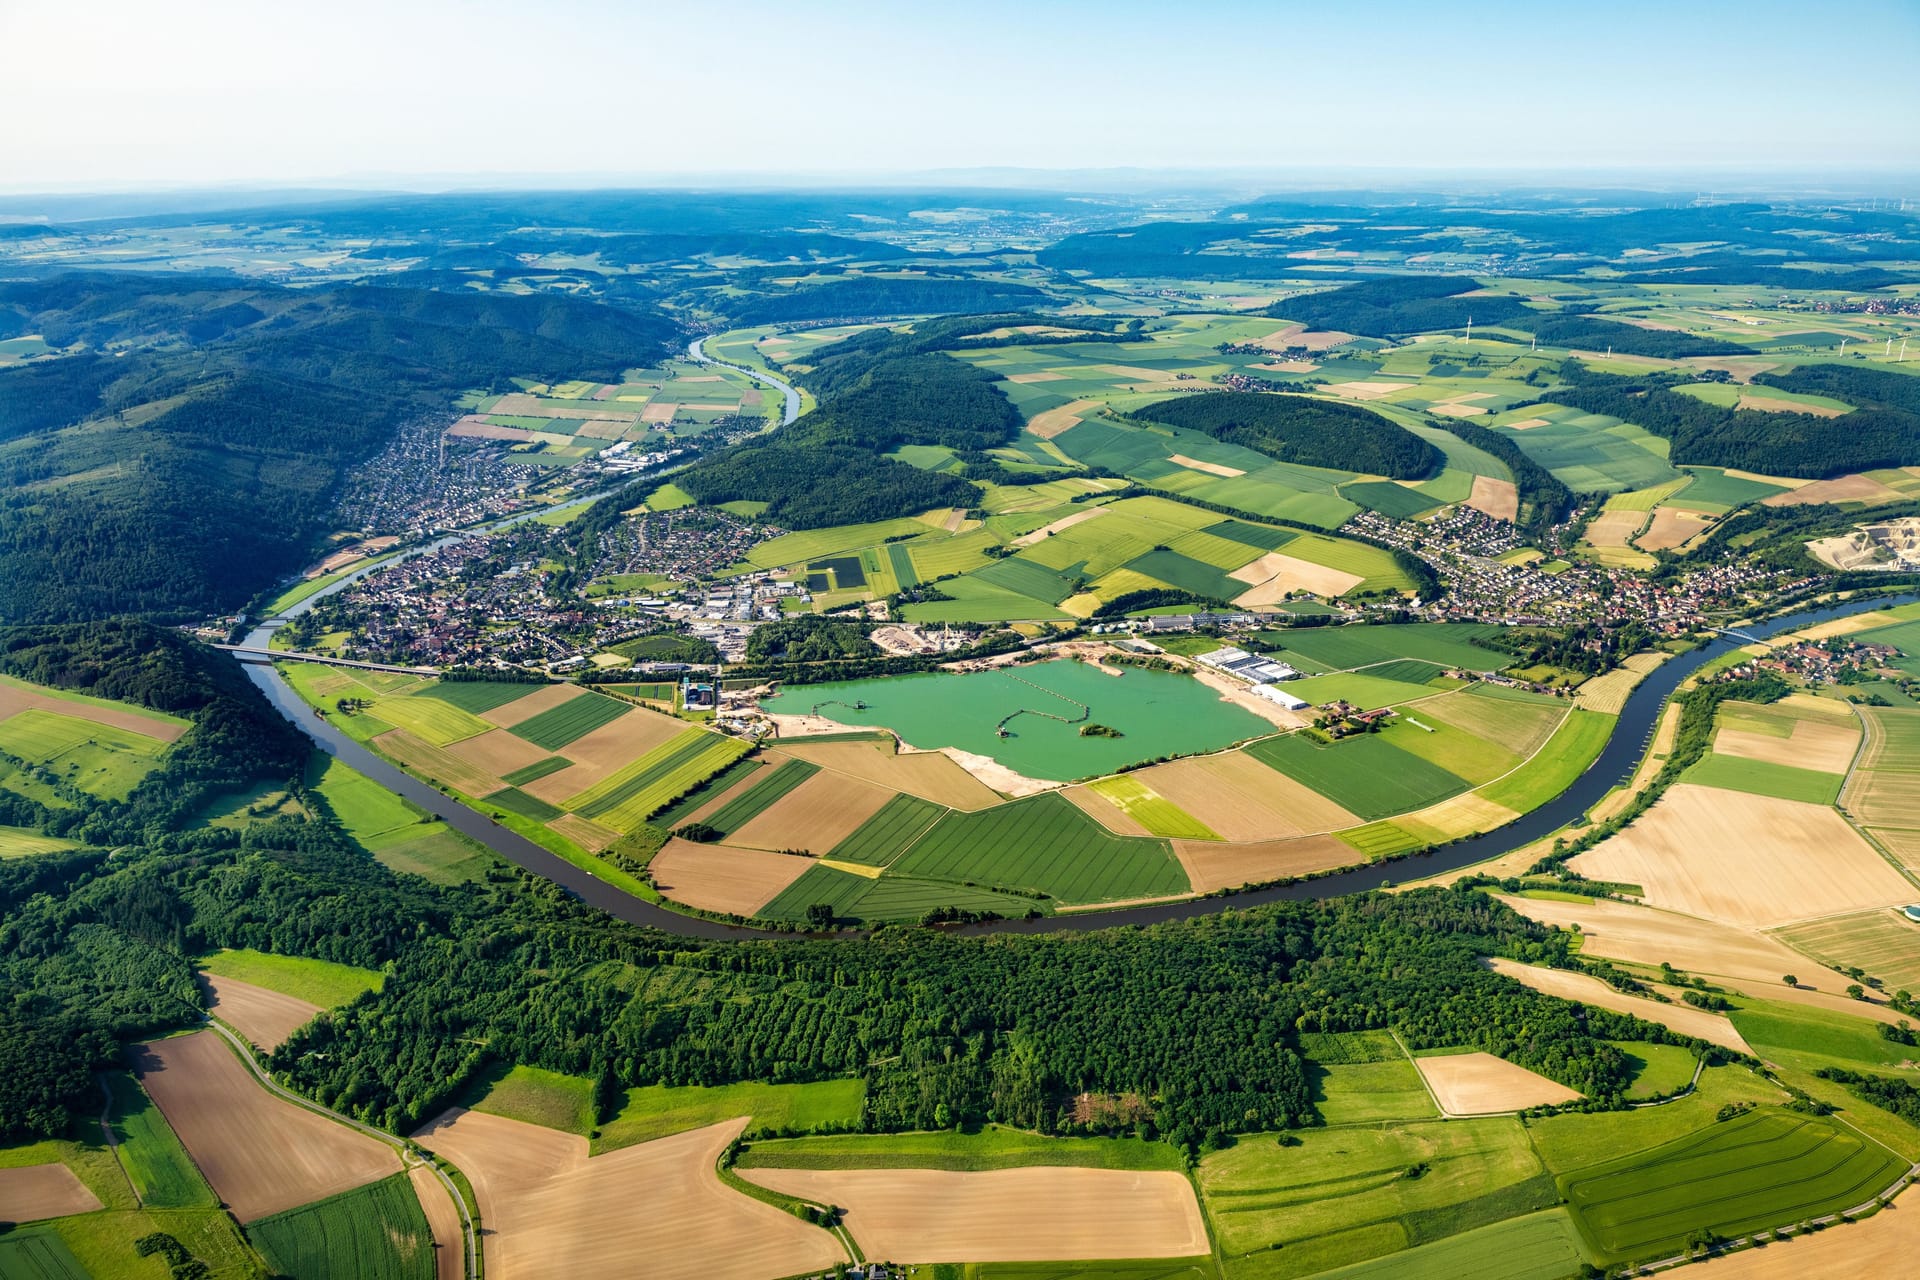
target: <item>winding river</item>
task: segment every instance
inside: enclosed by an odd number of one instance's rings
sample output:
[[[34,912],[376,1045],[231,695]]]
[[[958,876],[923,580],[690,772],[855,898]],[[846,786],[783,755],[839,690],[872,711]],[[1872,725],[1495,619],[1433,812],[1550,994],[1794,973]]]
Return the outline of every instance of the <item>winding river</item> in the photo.
[[[1667,698],[1682,681],[1724,650],[1729,641],[1718,637],[1709,644],[1667,661],[1643,680],[1623,706],[1615,731],[1598,757],[1560,796],[1496,831],[1457,842],[1432,853],[1366,865],[1321,878],[1223,896],[1099,912],[1063,914],[1031,920],[999,920],[962,928],[967,933],[1039,933],[1145,924],[1188,918],[1267,902],[1337,896],[1375,888],[1395,876],[1423,877],[1470,866],[1542,838],[1581,816],[1610,789],[1630,777],[1644,753]],[[727,939],[777,936],[768,932],[682,915],[628,894],[417,780],[355,741],[302,701],[270,662],[247,662],[248,674],[278,711],[315,741],[318,747],[481,843],[507,861],[561,885],[586,902],[631,923],[689,937]],[[1760,640],[1825,620],[1879,608],[1888,598],[1880,597],[1801,611],[1746,628],[1745,634]],[[281,618],[251,632],[246,643],[263,647]],[[351,577],[287,611],[296,616],[325,595],[344,588]]]

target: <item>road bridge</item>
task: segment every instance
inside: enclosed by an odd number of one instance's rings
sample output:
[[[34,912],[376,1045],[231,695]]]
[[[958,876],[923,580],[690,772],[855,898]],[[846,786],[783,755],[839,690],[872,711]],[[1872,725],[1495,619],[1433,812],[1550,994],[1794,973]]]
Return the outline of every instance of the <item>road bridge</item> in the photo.
[[[436,676],[440,672],[434,667],[411,667],[354,660],[328,655],[296,651],[273,650],[255,646],[220,644],[212,647],[235,654],[243,662],[270,662],[279,660],[298,661],[399,674],[422,676]]]

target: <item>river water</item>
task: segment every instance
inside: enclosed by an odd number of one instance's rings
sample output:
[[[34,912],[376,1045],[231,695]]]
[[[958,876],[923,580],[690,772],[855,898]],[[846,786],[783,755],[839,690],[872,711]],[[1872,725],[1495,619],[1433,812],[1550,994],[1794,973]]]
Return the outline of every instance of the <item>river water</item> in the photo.
[[[1560,796],[1494,832],[1464,840],[1427,855],[1372,864],[1322,878],[1221,897],[1100,912],[1075,913],[1030,920],[1000,920],[963,928],[962,933],[1038,933],[1145,924],[1193,917],[1267,902],[1332,897],[1380,887],[1385,880],[1418,878],[1470,866],[1544,837],[1582,815],[1614,786],[1629,778],[1643,755],[1668,696],[1688,676],[1724,651],[1728,641],[1720,639],[1665,663],[1644,680],[1624,705],[1613,735],[1594,763]],[[620,919],[684,936],[715,940],[773,936],[765,932],[681,915],[629,895],[406,774],[349,737],[302,701],[271,663],[248,662],[248,675],[277,709],[324,750],[480,842],[507,861],[549,879]],[[1878,608],[1885,598],[1857,601],[1789,614],[1746,629],[1746,634],[1761,639],[1825,620]],[[265,645],[273,623],[252,632],[247,643]]]

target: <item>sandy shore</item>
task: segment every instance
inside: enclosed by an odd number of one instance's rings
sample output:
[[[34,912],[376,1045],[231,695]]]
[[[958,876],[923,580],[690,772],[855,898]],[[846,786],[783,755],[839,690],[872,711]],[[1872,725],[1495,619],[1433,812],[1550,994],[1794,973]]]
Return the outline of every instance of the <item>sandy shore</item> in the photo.
[[[1292,730],[1306,726],[1311,722],[1308,716],[1292,711],[1255,694],[1244,683],[1196,664],[1189,673],[1192,677],[1221,694],[1222,699],[1266,720],[1282,730]]]
[[[1019,798],[1061,788],[1067,784],[1060,782],[1034,779],[1018,773],[987,756],[963,751],[952,746],[939,749],[978,780],[995,790],[1014,798]],[[903,753],[914,750],[903,745]]]

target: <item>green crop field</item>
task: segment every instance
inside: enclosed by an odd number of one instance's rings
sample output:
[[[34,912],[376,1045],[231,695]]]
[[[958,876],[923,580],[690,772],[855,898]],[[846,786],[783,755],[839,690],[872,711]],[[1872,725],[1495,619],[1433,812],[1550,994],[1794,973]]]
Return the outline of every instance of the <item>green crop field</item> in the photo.
[[[1361,735],[1327,746],[1319,746],[1302,735],[1292,734],[1257,742],[1244,749],[1250,756],[1315,790],[1363,819],[1371,820],[1424,807],[1469,788],[1463,778],[1396,747],[1380,735]]]
[[[1668,443],[1637,426],[1596,415],[1584,415],[1517,432],[1500,431],[1528,455],[1576,492],[1635,490],[1662,485],[1681,476],[1667,461]]]
[[[864,524],[847,525],[788,533],[755,546],[748,554],[747,561],[752,567],[767,569],[799,564],[887,543],[889,539],[903,535],[927,533],[932,526],[915,518],[900,518]]]
[[[347,1004],[367,990],[381,990],[385,976],[376,971],[308,957],[292,957],[244,949],[228,949],[214,952],[198,961],[198,967],[218,977],[226,977],[276,991],[327,1009]]]
[[[904,793],[892,797],[872,817],[826,855],[831,860],[886,867],[903,851],[930,828],[939,817],[947,811],[944,806]]]
[[[1667,501],[1666,505],[1680,509],[1719,514],[1784,491],[1784,487],[1746,478],[1732,476],[1719,469],[1702,467],[1688,467],[1687,471],[1694,477],[1691,483]]]
[[[1232,1260],[1279,1243],[1279,1256],[1253,1274],[1298,1277],[1392,1253],[1558,1204],[1559,1193],[1529,1146],[1526,1130],[1514,1119],[1414,1122],[1390,1126],[1297,1130],[1298,1146],[1281,1147],[1272,1135],[1246,1135],[1233,1147],[1204,1157],[1197,1179],[1223,1255]],[[1426,1171],[1410,1179],[1407,1171],[1422,1163]]]
[[[1181,1151],[1166,1143],[1131,1138],[1053,1137],[990,1124],[974,1132],[951,1131],[832,1135],[756,1141],[740,1156],[739,1168],[857,1169],[914,1168],[972,1172],[1035,1166],[1093,1168],[1138,1171],[1183,1169]]]
[[[528,1066],[499,1064],[489,1069],[471,1088],[469,1105],[472,1109],[586,1137],[594,1127],[592,1080]]]
[[[735,785],[766,767],[763,761],[743,756],[690,790],[655,814],[650,821],[654,824],[669,830],[683,823],[696,810],[704,806]]]
[[[1609,1264],[1662,1257],[1682,1251],[1690,1233],[1703,1228],[1729,1238],[1850,1208],[1872,1197],[1905,1171],[1906,1163],[1855,1133],[1814,1117],[1763,1108],[1659,1148],[1562,1177],[1559,1182],[1594,1257]]]
[[[1165,837],[1207,840],[1219,840],[1218,834],[1201,822],[1130,775],[1118,775],[1092,782],[1088,788],[1111,802],[1153,835]]]
[[[522,698],[542,687],[537,684],[496,681],[451,681],[441,680],[420,691],[418,696],[439,699],[470,713],[478,715]]]
[[[550,775],[572,766],[573,762],[562,756],[550,756],[545,759],[502,775],[502,780],[515,787]]]
[[[248,1226],[248,1233],[276,1273],[298,1280],[321,1280],[350,1275],[359,1280],[434,1280],[435,1254],[428,1224],[406,1174],[401,1174],[306,1206],[258,1220]]]
[[[1171,550],[1153,550],[1127,563],[1124,568],[1202,597],[1227,601],[1247,589],[1247,585],[1229,577],[1219,569]]]
[[[856,1078],[793,1084],[740,1083],[715,1087],[654,1085],[629,1089],[618,1113],[601,1128],[593,1147],[595,1154],[648,1141],[746,1115],[751,1117],[749,1132],[808,1130],[831,1126],[856,1126],[861,1118],[865,1093],[864,1081]]]
[[[954,908],[979,913],[989,913],[1008,918],[1023,918],[1032,910],[1046,911],[1046,905],[1025,897],[940,881],[912,878],[890,873],[868,883],[868,888],[853,900],[848,915],[872,922],[918,922],[933,910]]]
[[[1731,756],[1708,754],[1684,773],[1683,781],[1705,786],[1829,806],[1836,802],[1843,775]]]
[[[1423,713],[1423,706],[1399,707],[1400,715],[1386,732],[1387,739],[1396,747],[1457,775],[1471,784],[1481,784],[1505,774],[1520,764],[1523,757],[1494,740],[1488,740]]]
[[[1421,684],[1411,684],[1374,675],[1367,671],[1351,672],[1338,671],[1329,674],[1312,676],[1288,685],[1288,691],[1317,705],[1341,699],[1361,708],[1374,709],[1433,695],[1438,691]]]
[[[11,1231],[0,1239],[0,1280],[90,1280],[90,1273],[74,1255],[57,1232],[49,1227]]]
[[[554,806],[515,787],[509,787],[488,794],[480,799],[483,804],[541,822],[549,821],[562,815],[562,811]]]
[[[1473,642],[1496,633],[1499,628],[1477,624],[1451,623],[1417,623],[1405,625],[1352,624],[1344,626],[1294,629],[1268,633],[1281,646],[1283,658],[1296,652],[1332,670],[1349,670],[1395,659],[1416,659],[1444,666],[1484,671],[1495,670],[1507,664],[1508,656]]]
[[[1050,793],[973,813],[950,812],[892,866],[902,876],[1038,890],[1065,902],[1084,903],[1185,894],[1191,887],[1164,840],[1114,836],[1063,797]]]
[[[1584,1260],[1570,1216],[1564,1209],[1554,1209],[1483,1227],[1413,1249],[1324,1273],[1318,1280],[1565,1280],[1579,1273]]]
[[[1502,687],[1477,684],[1443,698],[1424,700],[1410,712],[1427,724],[1449,724],[1482,739],[1497,743],[1525,757],[1546,743],[1567,713],[1568,703],[1557,699],[1527,702],[1489,695]]]
[[[496,858],[482,846],[440,822],[405,831],[391,832],[365,843],[379,862],[393,870],[419,876],[434,883],[448,885],[481,881],[490,869],[500,865]]]
[[[706,818],[705,823],[728,835],[754,819],[819,771],[819,766],[801,760],[788,760],[765,772],[745,790]]]
[[[1626,1096],[1632,1100],[1671,1095],[1686,1087],[1693,1077],[1696,1061],[1691,1050],[1681,1046],[1622,1041],[1614,1041],[1614,1045],[1627,1056],[1633,1074]]]
[[[1729,1017],[1745,1039],[1767,1058],[1815,1067],[1832,1064],[1812,1060],[1816,1058],[1836,1059],[1850,1067],[1869,1068],[1897,1066],[1914,1056],[1911,1049],[1878,1035],[1876,1023],[1836,1011],[1796,1004],[1745,998]]]
[[[515,725],[509,732],[548,751],[556,751],[633,710],[631,705],[599,694],[587,693],[564,702]]]
[[[931,1280],[1218,1280],[1218,1268],[1212,1259],[1203,1257],[1189,1260],[1108,1260],[1069,1262],[939,1263],[916,1270]]]
[[[32,707],[0,722],[0,751],[42,766],[84,792],[103,799],[124,799],[157,766],[168,745],[154,738],[96,722]]]
[[[876,882],[868,877],[831,867],[816,865],[809,867],[784,890],[759,909],[758,917],[769,920],[795,922],[806,921],[810,907],[818,905],[831,906],[835,920],[850,921],[861,919],[855,908],[858,902]]]
[[[160,1111],[130,1073],[115,1071],[100,1075],[110,1097],[108,1123],[113,1132],[120,1162],[144,1206],[166,1209],[217,1207],[218,1201]]]
[[[376,719],[402,729],[435,746],[444,746],[490,731],[494,726],[452,703],[438,697],[410,696],[384,697],[375,701],[369,712]]]
[[[737,739],[691,727],[568,801],[566,807],[577,813],[623,831],[634,829],[652,814],[731,763],[748,749]]]
[[[992,561],[970,573],[973,578],[1050,605],[1056,604],[1080,590],[1078,582],[1030,559],[1016,556]]]
[[[1479,790],[1480,796],[1517,812],[1526,812],[1560,795],[1602,751],[1618,716],[1574,708],[1543,747],[1515,772]]]

